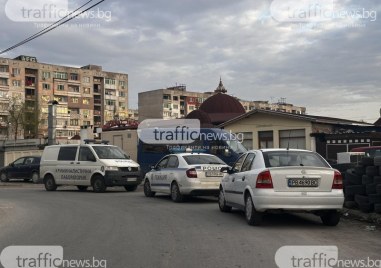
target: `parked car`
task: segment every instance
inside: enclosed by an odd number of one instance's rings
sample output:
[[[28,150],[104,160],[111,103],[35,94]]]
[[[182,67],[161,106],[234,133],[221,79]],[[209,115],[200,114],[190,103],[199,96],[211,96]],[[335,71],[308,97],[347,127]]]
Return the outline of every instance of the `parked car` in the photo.
[[[152,197],[157,193],[171,194],[171,199],[175,202],[182,202],[185,196],[218,196],[219,191],[219,187],[223,173],[220,172],[220,168],[228,166],[221,159],[214,155],[201,153],[181,153],[179,154],[171,154],[164,157],[145,175],[144,184],[144,194],[148,197]]]
[[[340,220],[339,210],[342,209],[344,201],[342,176],[340,172],[334,169],[318,154],[312,151],[291,149],[264,149],[250,151],[242,155],[231,168],[222,168],[222,172],[226,173],[221,181],[219,197],[219,207],[222,212],[230,212],[232,207],[244,210],[247,222],[251,225],[260,225],[265,212],[274,211],[293,211],[300,212],[305,211],[314,213],[320,217],[324,225],[336,226]]]
[[[27,156],[19,158],[13,162],[6,166],[0,169],[0,180],[5,183],[11,179],[23,179],[26,181],[32,180],[35,184],[39,182],[39,176],[40,164],[41,156]]]

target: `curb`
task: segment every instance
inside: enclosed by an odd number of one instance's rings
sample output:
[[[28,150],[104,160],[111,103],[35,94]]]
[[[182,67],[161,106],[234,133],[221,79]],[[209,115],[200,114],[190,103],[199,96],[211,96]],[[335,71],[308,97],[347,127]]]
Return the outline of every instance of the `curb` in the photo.
[[[352,219],[370,223],[374,224],[381,225],[381,214],[375,213],[365,213],[358,210],[344,208],[341,212],[342,216],[347,219]]]

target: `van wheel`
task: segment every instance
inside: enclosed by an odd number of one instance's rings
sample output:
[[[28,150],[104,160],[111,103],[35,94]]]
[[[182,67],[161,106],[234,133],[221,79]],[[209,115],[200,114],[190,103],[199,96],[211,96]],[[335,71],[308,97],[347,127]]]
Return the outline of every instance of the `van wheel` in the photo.
[[[175,202],[180,203],[178,202],[183,202],[184,197],[183,196],[180,192],[180,190],[178,184],[175,182],[173,182],[171,188],[171,199]]]
[[[39,181],[39,174],[37,172],[33,172],[31,178],[32,182],[34,183],[38,183]]]
[[[338,224],[340,220],[340,213],[336,211],[329,211],[324,213],[320,216],[322,221],[324,225],[329,226],[334,226],[338,225]]]
[[[151,189],[150,183],[148,179],[146,179],[144,185],[144,193],[146,197],[154,197],[156,193],[157,192],[153,192]]]
[[[127,189],[125,190],[129,192],[134,191],[137,189],[137,185],[127,185],[129,186],[124,186],[124,188]]]
[[[56,184],[53,176],[51,175],[47,175],[45,178],[44,182],[45,188],[48,191],[55,191],[57,189],[57,185]]]
[[[93,191],[97,193],[101,193],[105,192],[107,187],[106,187],[104,179],[100,176],[98,175],[94,177],[92,183]]]
[[[245,216],[247,221],[249,225],[257,226],[261,225],[263,217],[263,213],[258,212],[256,211],[253,203],[252,198],[250,194],[248,194],[245,200]]]
[[[83,192],[87,191],[88,187],[89,186],[79,186],[81,185],[77,186],[78,190],[82,192]]]
[[[8,182],[9,180],[6,173],[4,172],[3,172],[0,174],[0,178],[1,182]]]

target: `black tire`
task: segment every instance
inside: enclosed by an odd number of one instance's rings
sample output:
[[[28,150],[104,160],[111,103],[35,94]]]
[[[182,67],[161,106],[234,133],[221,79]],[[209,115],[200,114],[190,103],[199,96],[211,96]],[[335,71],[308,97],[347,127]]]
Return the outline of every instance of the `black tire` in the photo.
[[[366,187],[366,194],[368,195],[372,194],[376,194],[377,192],[377,188],[376,190],[377,185],[373,183],[371,184],[367,184]]]
[[[33,172],[31,176],[31,179],[33,183],[38,183],[40,179],[39,177],[39,173],[37,172]]]
[[[124,186],[124,187],[127,192],[137,191],[136,190],[138,186],[136,185],[128,185]]]
[[[350,209],[356,208],[357,206],[356,202],[354,201],[345,201],[344,203],[344,207]]]
[[[354,170],[348,170],[345,175],[346,179],[349,183],[350,184],[354,185],[358,185],[362,184],[362,177],[359,175],[352,172]]]
[[[79,191],[83,192],[87,191],[88,187],[89,186],[85,186],[79,185],[77,187]]]
[[[363,175],[362,178],[362,184],[364,185],[373,183],[373,177],[372,177],[368,175]]]
[[[340,217],[341,217],[340,213],[337,211],[326,211],[328,212],[324,212],[320,217],[324,225],[329,226],[337,226],[340,221]]]
[[[372,204],[381,204],[381,194],[370,194],[368,195],[369,201],[369,203]]]
[[[366,189],[365,185],[349,185],[351,186],[346,186],[344,190],[346,195],[353,196],[357,194],[361,195],[365,194]]]
[[[263,218],[263,213],[258,212],[256,211],[253,203],[252,198],[250,194],[247,194],[246,198],[245,199],[245,217],[248,224],[254,226],[258,226],[262,224]]]
[[[174,202],[178,203],[183,202],[184,198],[185,197],[181,194],[180,189],[177,183],[175,182],[173,182],[171,186],[171,198]]]
[[[223,189],[221,188],[219,193],[218,200],[219,208],[221,212],[230,212],[232,209],[232,207],[226,205],[226,201],[224,196]]]
[[[377,213],[381,214],[381,204],[375,204],[374,207],[374,211]]]
[[[376,187],[376,192],[377,194],[381,194],[381,184],[378,184]]]
[[[355,195],[355,201],[358,205],[366,203],[369,203],[369,198],[367,196],[363,195]]]
[[[381,176],[375,176],[373,180],[373,183],[377,184],[381,184]]]
[[[9,179],[6,173],[4,172],[3,171],[0,175],[0,178],[1,182],[8,182],[9,180]]]
[[[358,204],[358,206],[360,210],[361,211],[365,213],[368,213],[373,212],[374,208],[374,204],[366,203],[361,203],[363,204]]]
[[[379,174],[379,167],[373,166],[367,166],[366,169],[366,175],[370,176],[371,177],[378,176]]]
[[[365,166],[373,166],[374,164],[374,158],[370,157],[363,157],[362,160],[362,165]]]
[[[45,189],[48,191],[55,191],[57,189],[57,185],[56,184],[53,176],[51,175],[47,175],[44,180]]]
[[[355,166],[354,169],[354,173],[360,176],[364,175],[365,173],[365,167],[363,166]]]
[[[376,156],[378,157],[374,157],[374,165],[377,166],[381,166],[381,156]]]
[[[97,175],[93,178],[92,183],[93,191],[97,193],[101,193],[105,192],[107,188],[105,184],[104,178],[102,176],[98,175]]]
[[[152,191],[151,188],[150,183],[148,179],[146,179],[144,183],[144,193],[146,197],[154,197],[156,193],[157,192]]]

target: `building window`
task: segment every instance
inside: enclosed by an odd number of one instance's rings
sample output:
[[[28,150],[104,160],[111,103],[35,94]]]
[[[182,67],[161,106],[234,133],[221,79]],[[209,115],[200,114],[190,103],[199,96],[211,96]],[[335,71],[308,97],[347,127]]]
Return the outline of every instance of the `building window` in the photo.
[[[193,111],[195,108],[195,106],[191,105],[193,106],[189,106],[189,111]]]
[[[77,119],[70,119],[70,125],[73,126],[78,126],[79,124],[79,120]]]
[[[259,131],[258,134],[259,149],[274,148],[273,139],[273,131]]]
[[[12,74],[15,76],[20,74],[20,69],[18,68],[12,68]]]
[[[119,85],[123,90],[126,86],[126,82],[124,81],[119,81]]]
[[[115,83],[115,79],[107,78],[105,80],[105,84],[110,85],[115,85],[116,81]]]
[[[83,98],[83,99],[82,103],[87,105],[90,104],[90,100],[87,98]]]
[[[126,93],[122,91],[119,91],[119,97],[125,97],[126,95]]]
[[[8,79],[6,78],[0,78],[0,85],[3,86],[8,86]]]
[[[8,66],[5,65],[1,65],[0,68],[0,72],[8,72]]]
[[[70,73],[70,80],[78,81],[78,74],[74,73]]]
[[[83,89],[83,93],[86,94],[90,94],[90,88],[88,87],[84,87]]]
[[[57,90],[61,91],[65,90],[65,89],[64,85],[60,84],[57,85]]]
[[[79,86],[69,86],[69,90],[70,92],[74,92],[79,93],[80,91]]]
[[[42,72],[42,78],[45,79],[49,79],[51,75],[50,72]]]
[[[175,104],[173,105],[173,109],[178,109],[179,107],[179,105]]]
[[[83,82],[86,83],[90,83],[90,77],[83,77]]]
[[[13,83],[13,86],[17,87],[21,87],[21,80],[13,80],[12,85]]]
[[[66,74],[68,73],[62,72],[54,72],[54,78],[58,79],[62,79],[67,80],[68,75]]]
[[[251,132],[245,132],[241,133],[243,136],[242,145],[249,150],[253,149],[253,133]]]
[[[111,106],[115,105],[115,101],[113,100],[106,100],[106,105],[110,105]]]
[[[166,100],[170,100],[171,98],[171,96],[169,95],[163,95],[163,99]]]
[[[305,130],[303,129],[298,129],[296,130],[280,130],[279,133],[280,144],[280,148],[287,148],[302,149],[306,149],[306,143]]]
[[[79,98],[73,97],[71,99],[72,103],[79,103]]]
[[[68,99],[66,96],[55,96],[54,99],[55,100],[60,103],[67,103]],[[57,114],[58,112],[58,107],[57,109]],[[66,115],[67,113],[67,108],[66,110]]]
[[[174,101],[178,101],[178,96],[173,96],[173,99]]]
[[[44,90],[50,90],[51,88],[50,84],[43,83],[42,86]]]

